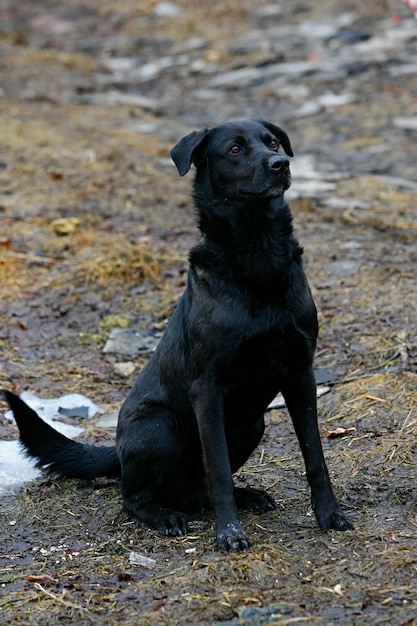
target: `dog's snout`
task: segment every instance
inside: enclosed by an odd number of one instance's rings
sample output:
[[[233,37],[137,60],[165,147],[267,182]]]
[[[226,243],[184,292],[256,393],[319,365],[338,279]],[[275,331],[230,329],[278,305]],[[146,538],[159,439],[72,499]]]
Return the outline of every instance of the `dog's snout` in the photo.
[[[290,164],[288,159],[284,156],[280,155],[272,156],[269,160],[269,165],[272,170],[277,171],[284,171],[289,169]]]

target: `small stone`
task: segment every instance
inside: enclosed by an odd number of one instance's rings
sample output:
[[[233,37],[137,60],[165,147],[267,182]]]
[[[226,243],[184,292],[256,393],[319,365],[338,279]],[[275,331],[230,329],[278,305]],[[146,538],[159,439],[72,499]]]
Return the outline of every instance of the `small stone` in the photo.
[[[144,134],[154,134],[160,132],[161,125],[157,122],[140,122],[130,126],[131,130],[137,132]]]
[[[127,378],[133,373],[135,369],[135,365],[134,363],[129,361],[130,362],[123,362],[115,363],[114,366],[114,372],[120,376]]]
[[[338,30],[338,26],[334,20],[330,21],[306,20],[300,24],[300,31],[304,36],[317,39],[329,39],[337,34]]]
[[[89,406],[83,406],[67,408],[59,406],[58,411],[59,415],[69,418],[74,418],[79,417],[77,418],[87,419],[89,415]]]
[[[341,277],[353,276],[357,273],[360,268],[361,264],[360,262],[352,260],[344,260],[340,261],[335,261],[324,266],[324,270],[326,273]]]
[[[113,72],[126,72],[133,69],[138,63],[138,57],[109,57],[105,62],[108,68]]]
[[[153,11],[154,15],[161,17],[179,17],[183,13],[183,9],[179,6],[172,2],[167,1],[163,1],[158,3],[155,7]]]
[[[206,89],[202,88],[194,91],[193,96],[192,94],[193,99],[200,101],[224,100],[225,96],[223,92],[217,89]]]
[[[303,180],[299,181],[294,179],[293,187],[287,192],[287,196],[289,199],[306,198],[304,197],[313,198],[324,196],[336,190],[336,185],[337,184],[321,180],[313,181],[315,180]]]
[[[342,106],[354,102],[356,98],[355,98],[354,94],[348,93],[334,94],[336,93],[326,93],[317,98],[318,103],[323,107],[329,108],[330,107]]]
[[[59,236],[67,236],[73,233],[76,229],[80,227],[81,223],[80,219],[76,217],[69,217],[67,218],[61,218],[53,220],[51,223],[52,230]]]
[[[97,421],[96,425],[98,428],[109,429],[113,429],[117,427],[118,417],[118,412],[108,414],[104,415]]]
[[[293,112],[293,117],[298,118],[307,117],[317,115],[322,112],[323,108],[318,102],[314,101],[309,101],[304,103]]]
[[[117,329],[112,330],[106,343],[103,349],[103,353],[109,353],[127,355],[132,357],[136,356],[140,353],[146,353],[153,352],[159,341],[161,335],[154,333],[148,329],[133,328],[127,329]]]
[[[276,4],[268,4],[258,7],[254,6],[254,14],[260,17],[265,17],[270,18],[282,14],[282,7]]]
[[[154,112],[158,112],[161,107],[161,103],[159,100],[138,94],[130,93],[124,93],[116,91],[110,91],[106,93],[84,94],[76,97],[76,101],[80,103],[99,104],[114,106],[122,105],[141,109]]]
[[[398,128],[400,128],[408,130],[417,130],[417,116],[413,116],[411,117],[395,117],[393,120],[393,124]]]

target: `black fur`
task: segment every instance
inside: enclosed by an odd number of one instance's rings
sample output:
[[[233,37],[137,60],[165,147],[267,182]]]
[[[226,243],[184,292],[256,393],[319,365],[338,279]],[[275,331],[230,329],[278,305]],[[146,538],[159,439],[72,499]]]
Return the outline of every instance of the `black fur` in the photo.
[[[302,267],[301,250],[293,234],[291,212],[283,196],[290,183],[289,160],[277,152],[280,143],[289,156],[293,155],[288,135],[277,126],[258,120],[225,124],[185,136],[170,152],[180,174],[185,175],[194,163],[196,170],[193,195],[203,239],[191,252],[188,285],[155,353],[138,378],[120,411],[116,447],[98,448],[70,441],[48,426],[13,393],[6,393],[19,427],[21,440],[28,453],[51,473],[87,479],[101,475],[120,475],[124,508],[143,523],[171,536],[187,533],[187,513],[212,505],[216,514],[218,548],[237,552],[251,545],[237,514],[238,507],[261,511],[274,508],[274,500],[263,491],[234,488],[232,473],[242,466],[259,443],[264,430],[264,412],[277,393],[282,391],[291,415],[305,461],[314,510],[321,529],[347,530],[353,528],[335,500],[321,447],[316,414],[316,388],[312,364],[317,334],[317,314]]]

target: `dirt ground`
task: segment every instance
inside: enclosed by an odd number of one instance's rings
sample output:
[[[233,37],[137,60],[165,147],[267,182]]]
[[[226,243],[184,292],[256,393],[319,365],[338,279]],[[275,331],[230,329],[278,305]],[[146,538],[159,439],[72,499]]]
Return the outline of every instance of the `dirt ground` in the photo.
[[[294,167],[291,204],[309,278],[319,313],[321,331],[315,364],[333,378],[330,392],[319,399],[319,418],[326,458],[338,497],[356,527],[352,533],[320,532],[311,512],[303,465],[286,409],[270,411],[262,444],[236,478],[240,483],[267,488],[277,501],[276,511],[258,516],[244,513],[242,520],[254,543],[250,552],[227,555],[215,551],[213,518],[208,511],[191,520],[191,533],[184,538],[167,538],[136,524],[122,511],[118,483],[41,480],[1,499],[0,624],[11,624],[286,624],[417,624],[417,493],[416,489],[417,383],[416,282],[417,238],[416,130],[417,126],[417,24],[400,0],[379,2],[294,0],[291,4],[243,0],[195,2],[38,0],[35,4],[0,0],[0,384],[16,391],[32,390],[42,397],[56,397],[72,391],[83,393],[110,413],[116,412],[147,356],[137,358],[133,374],[122,377],[116,365],[131,358],[102,352],[112,329],[133,326],[162,331],[184,286],[188,249],[198,238],[189,193],[191,177],[179,178],[169,159],[169,150],[186,132],[226,120],[253,117],[269,119],[287,130],[302,168]],[[90,421],[82,437],[91,442],[111,442],[114,432]],[[0,416],[0,436],[16,439],[16,428]],[[153,560],[134,566],[129,560],[131,551]],[[338,428],[349,429],[340,437],[327,436]],[[28,576],[51,576],[31,581]]]

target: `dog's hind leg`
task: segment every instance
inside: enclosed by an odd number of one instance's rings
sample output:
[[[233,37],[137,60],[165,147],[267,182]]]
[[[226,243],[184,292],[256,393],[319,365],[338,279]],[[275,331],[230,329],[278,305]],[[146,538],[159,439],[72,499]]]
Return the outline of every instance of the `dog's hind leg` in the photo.
[[[183,510],[188,510],[192,504],[191,500],[198,500],[199,493],[196,475],[203,474],[201,459],[200,462],[201,468],[192,467],[192,459],[189,464],[187,477],[185,457],[185,446],[179,434],[175,432],[172,417],[160,413],[149,418],[133,419],[123,426],[118,442],[119,455],[122,471],[121,485],[124,509],[144,524],[166,535],[176,536],[186,534],[188,530],[187,517]],[[170,508],[172,504],[179,509]]]
[[[297,371],[293,377],[288,377],[281,389],[291,416],[305,462],[307,479],[311,489],[311,496],[312,504],[319,526],[323,529],[330,529],[342,531],[351,530],[353,526],[341,509],[333,492],[322,448],[317,421],[316,394],[316,386],[313,368],[309,367],[302,371]]]

